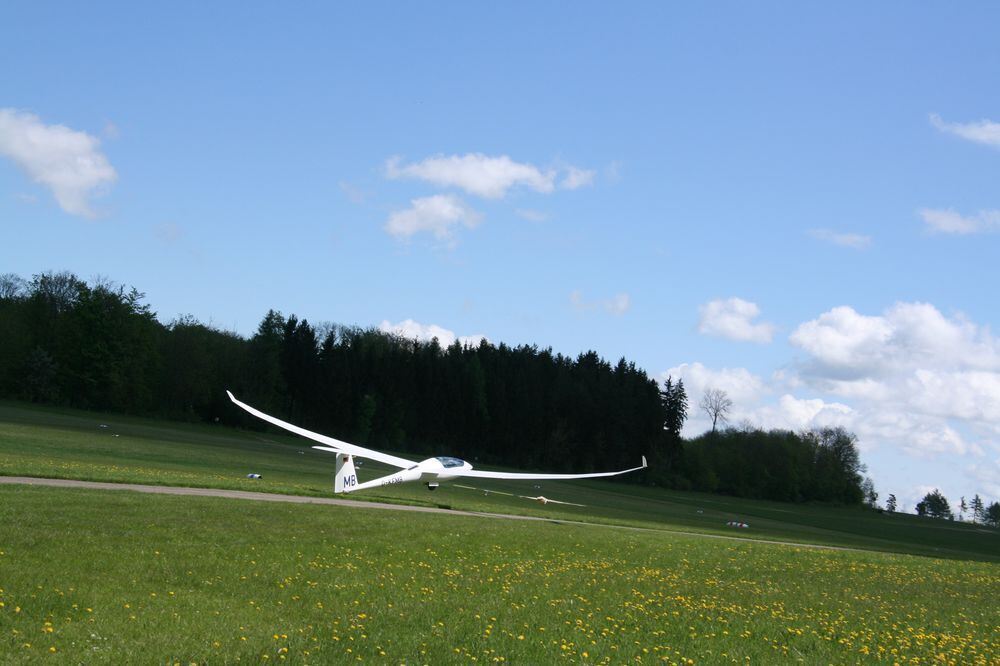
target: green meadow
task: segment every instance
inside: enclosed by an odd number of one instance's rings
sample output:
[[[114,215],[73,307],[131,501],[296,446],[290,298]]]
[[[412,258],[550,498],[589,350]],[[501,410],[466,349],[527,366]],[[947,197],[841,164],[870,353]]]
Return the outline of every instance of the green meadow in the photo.
[[[10,485],[0,487],[0,663],[408,663],[740,663],[755,662],[850,663],[879,659],[889,663],[993,664],[1000,660],[1000,545],[998,531],[856,509],[778,504],[597,482],[490,486],[492,492],[444,486],[432,493],[419,486],[399,486],[357,498],[549,517],[539,522],[334,506],[303,505]],[[333,461],[300,440],[274,435],[8,404],[0,405],[0,474],[215,487],[329,496]],[[540,505],[516,496],[541,494],[587,506]],[[764,542],[784,539],[863,549],[844,551]],[[750,530],[729,530],[723,523],[738,518],[750,522]],[[706,538],[691,532],[740,537],[745,540]],[[257,482],[244,478],[249,471],[264,475]],[[366,464],[361,475],[382,473]]]
[[[488,483],[446,484],[432,492],[417,484],[403,484],[346,496],[355,499],[545,517],[554,519],[616,524],[756,539],[790,541],[944,557],[1000,562],[1000,531],[969,524],[930,520],[902,514],[881,514],[867,509],[778,503],[681,492],[599,480],[595,481],[529,483],[494,481]],[[228,427],[186,424],[0,402],[0,474],[183,486],[211,487],[316,496],[332,496],[333,455],[311,449],[309,440],[273,432],[238,431]],[[362,480],[389,472],[389,468],[365,461],[358,472]],[[525,499],[519,496],[541,496],[585,506],[544,505]],[[750,529],[727,528],[730,519],[750,523]],[[260,473],[261,480],[246,479],[247,473]]]
[[[847,663],[877,658],[900,663],[992,664],[1000,657],[1000,569],[996,564],[869,552],[826,550],[602,527],[326,506],[276,504],[212,498],[167,497],[125,492],[0,486],[0,660],[6,663],[82,661],[88,663],[342,663],[355,660],[376,663],[732,663],[761,662]]]

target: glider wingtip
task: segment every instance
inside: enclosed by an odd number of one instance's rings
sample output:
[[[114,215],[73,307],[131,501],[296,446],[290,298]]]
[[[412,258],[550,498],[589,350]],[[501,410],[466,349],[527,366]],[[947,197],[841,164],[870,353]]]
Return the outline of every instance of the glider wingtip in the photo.
[[[237,401],[232,392],[227,389],[226,392],[231,401],[235,403]]]
[[[642,459],[642,468],[646,468],[648,466],[647,463],[646,458],[643,454]]]

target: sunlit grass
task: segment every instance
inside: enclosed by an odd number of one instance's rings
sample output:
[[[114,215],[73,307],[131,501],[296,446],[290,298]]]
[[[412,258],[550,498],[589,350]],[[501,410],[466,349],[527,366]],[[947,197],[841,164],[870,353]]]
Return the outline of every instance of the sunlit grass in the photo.
[[[745,663],[801,660],[806,663],[849,663],[880,657],[888,663],[991,664],[1000,659],[1000,565],[874,553],[831,551],[592,527],[304,505],[287,505],[206,498],[150,496],[120,492],[0,486],[0,662],[65,661],[96,663],[252,662],[335,663],[358,660],[377,663]]]

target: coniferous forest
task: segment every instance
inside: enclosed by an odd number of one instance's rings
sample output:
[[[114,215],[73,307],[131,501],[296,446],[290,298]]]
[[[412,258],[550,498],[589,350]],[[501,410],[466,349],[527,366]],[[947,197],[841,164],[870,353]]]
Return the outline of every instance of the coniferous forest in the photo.
[[[682,381],[661,384],[624,358],[611,364],[592,350],[573,358],[533,345],[510,346],[483,341],[477,346],[417,341],[370,329],[310,322],[269,309],[250,338],[209,327],[187,316],[163,325],[138,290],[103,281],[88,283],[69,273],[44,273],[27,280],[9,273],[0,275],[0,397],[86,409],[261,428],[263,424],[230,405],[225,393],[228,388],[245,402],[304,427],[365,446],[416,455],[458,455],[480,465],[497,464],[558,472],[608,470],[635,466],[643,454],[649,459],[649,470],[617,479],[624,483],[642,483],[785,501],[821,500],[852,504],[863,502],[861,466],[854,436],[840,429],[801,433],[747,429],[713,432],[685,441],[680,434],[690,407]]]

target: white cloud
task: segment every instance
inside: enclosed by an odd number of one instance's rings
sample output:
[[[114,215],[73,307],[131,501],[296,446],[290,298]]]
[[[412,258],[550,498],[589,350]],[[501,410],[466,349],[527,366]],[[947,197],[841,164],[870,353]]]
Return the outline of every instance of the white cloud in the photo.
[[[977,122],[963,123],[953,123],[942,120],[938,114],[930,114],[930,123],[939,130],[978,143],[994,147],[1000,148],[1000,124],[986,119]]]
[[[626,313],[631,307],[631,298],[629,294],[624,292],[616,294],[611,298],[602,300],[590,301],[585,300],[580,290],[574,290],[570,295],[570,302],[575,309],[580,312],[586,312],[600,309],[616,316],[620,316]]]
[[[49,188],[61,208],[69,214],[91,217],[97,216],[90,204],[90,198],[98,194],[117,179],[116,171],[99,149],[100,141],[94,136],[59,125],[46,125],[35,115],[4,107],[0,112],[0,154],[9,158],[33,180]]]
[[[570,165],[560,169],[552,168],[542,169],[532,164],[516,162],[506,155],[490,156],[480,153],[469,153],[464,155],[436,155],[419,162],[403,164],[400,156],[390,157],[385,164],[385,176],[390,179],[416,179],[444,187],[457,187],[470,194],[489,199],[503,199],[513,187],[525,187],[540,193],[552,193],[556,188],[557,180],[560,189],[572,190],[591,185],[595,177],[595,172]]]
[[[391,179],[409,178],[426,181],[440,186],[457,187],[471,194],[490,199],[503,198],[509,189],[517,185],[522,185],[543,193],[553,192],[557,171],[551,170],[544,172],[531,164],[515,162],[505,155],[492,157],[477,152],[464,155],[437,155],[413,164],[402,164],[399,156],[388,159],[385,167],[387,177]]]
[[[980,483],[985,490],[988,497],[994,498],[994,502],[1000,495],[1000,458],[996,458],[987,463],[969,467],[966,471],[968,475]]]
[[[379,326],[379,330],[406,338],[427,342],[437,337],[439,344],[443,347],[447,347],[453,344],[456,340],[464,346],[478,346],[482,340],[489,340],[483,335],[457,336],[454,332],[434,324],[422,324],[411,319],[406,320],[393,324],[387,320],[383,320]]]
[[[979,327],[961,317],[948,318],[932,305],[924,303],[897,303],[879,316],[864,316],[847,306],[836,307],[813,320],[801,324],[790,336],[791,343],[807,352],[811,356],[809,368],[811,374],[835,380],[874,378],[925,369],[948,371],[970,369],[1000,371],[1000,342],[985,328]]]
[[[592,185],[596,175],[596,171],[580,169],[576,167],[570,166],[559,185],[561,189],[573,190]]]
[[[802,324],[790,335],[790,341],[813,356],[814,360],[832,371],[836,370],[835,379],[854,378],[859,371],[863,374],[870,373],[884,361],[883,352],[892,332],[891,326],[881,317],[868,317],[859,314],[850,307],[841,306],[824,313],[817,319]]]
[[[759,307],[754,303],[738,298],[713,300],[699,307],[700,317],[698,331],[704,334],[713,335],[735,340],[767,343],[771,341],[775,328],[771,323],[752,323],[760,313]]]
[[[785,393],[779,399],[777,404],[761,407],[753,412],[752,421],[766,424],[766,427],[797,431],[815,428],[845,426],[850,427],[855,422],[855,411],[846,404],[835,402],[827,402],[819,398],[801,399]]]
[[[661,380],[665,380],[668,376],[683,380],[692,412],[706,390],[712,388],[725,391],[733,402],[736,409],[745,411],[757,404],[767,391],[764,381],[744,368],[723,368],[719,370],[713,370],[698,362],[681,364],[661,373]]]
[[[984,327],[980,327],[960,316],[947,317],[929,303],[897,303],[878,316],[865,316],[846,306],[835,308],[799,326],[790,337],[791,343],[808,353],[799,378],[814,389],[863,403],[863,415],[856,428],[877,440],[894,442],[910,455],[981,454],[980,446],[967,442],[954,423],[1000,433],[1000,342]]]
[[[1000,210],[993,209],[980,211],[975,215],[970,217],[964,216],[950,209],[920,209],[919,214],[924,221],[928,230],[932,232],[964,235],[996,231],[1000,231]]]
[[[854,233],[840,233],[827,229],[810,229],[809,235],[819,240],[840,246],[855,249],[867,249],[871,244],[872,237]]]
[[[452,241],[455,226],[474,228],[481,222],[482,216],[453,195],[435,195],[411,200],[411,207],[391,214],[385,226],[386,232],[395,237],[405,239],[422,232],[432,233],[437,240]]]

